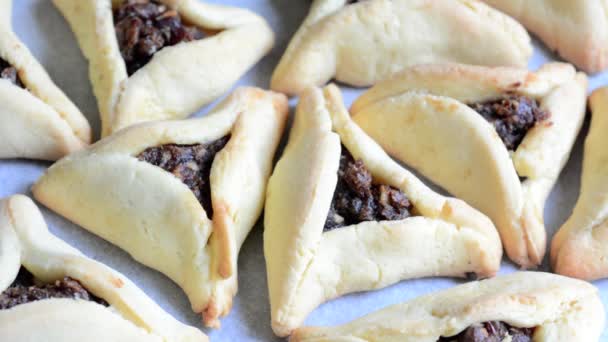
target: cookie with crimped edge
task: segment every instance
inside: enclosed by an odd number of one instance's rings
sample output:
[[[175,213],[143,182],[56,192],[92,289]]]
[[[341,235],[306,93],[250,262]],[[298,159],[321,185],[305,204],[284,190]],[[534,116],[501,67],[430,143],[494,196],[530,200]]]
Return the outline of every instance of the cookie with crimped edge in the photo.
[[[608,188],[606,183],[608,179],[608,153],[606,149],[606,129],[608,129],[608,88],[603,87],[593,92],[589,101],[592,115],[589,133],[585,140],[580,193],[577,203],[571,215],[555,235],[551,247],[551,263],[556,273],[587,280],[592,280],[608,277],[608,253],[606,249],[608,245],[608,226],[606,219],[608,204]]]
[[[522,267],[535,267],[541,263],[546,249],[546,235],[543,217],[545,201],[567,159],[582,124],[585,113],[587,78],[567,63],[549,63],[534,72],[523,69],[502,67],[494,68],[453,64],[419,66],[410,68],[374,86],[354,102],[351,112],[354,121],[392,155],[411,166],[456,196],[466,201],[490,217],[498,229],[508,256]],[[507,121],[482,116],[490,108]],[[533,113],[539,120],[529,121]],[[519,123],[530,124],[523,127]]]
[[[408,66],[424,63],[453,62],[497,66],[501,65],[525,67],[532,54],[530,38],[524,28],[513,19],[477,0],[374,0],[362,1],[352,4],[346,0],[314,0],[308,15],[290,43],[272,77],[271,88],[294,96],[310,86],[321,86],[333,78],[352,86],[369,86]]]
[[[42,215],[32,200],[22,195],[14,195],[0,201],[0,299],[11,297],[8,291],[19,286],[18,274],[23,267],[34,276],[36,282],[50,284],[68,276],[71,283],[75,281],[93,296],[97,296],[96,300],[59,298],[52,296],[14,305],[0,310],[0,336],[7,341],[38,341],[61,342],[93,340],[106,341],[208,341],[207,337],[198,329],[180,323],[164,311],[133,283],[120,273],[86,256],[49,232]],[[33,291],[29,301],[37,295]]]
[[[488,4],[508,14],[518,20],[530,31],[539,37],[547,47],[554,51],[566,60],[587,72],[593,73],[601,71],[608,67],[608,15],[606,11],[607,5],[604,0],[594,1],[582,1],[578,0],[572,1],[538,0],[533,1],[525,0],[483,0]]]
[[[203,39],[190,41],[164,47],[155,53],[150,61],[130,76],[120,51],[112,11],[129,0],[52,0],[68,21],[89,63],[89,73],[101,116],[103,137],[117,130],[138,122],[154,120],[184,118],[217,98],[230,89],[239,78],[271,49],[274,43],[274,34],[264,19],[248,10],[229,6],[205,3],[197,0],[154,0],[168,8],[168,14],[177,12],[183,22],[203,30],[207,35]]]
[[[0,0],[0,73],[0,103],[0,158],[24,158],[54,161],[70,153],[83,148],[91,142],[91,129],[87,120],[79,110],[53,82],[43,67],[20,40],[11,28],[12,0]]]
[[[286,96],[254,88],[239,88],[206,117],[179,121],[160,121],[139,124],[103,139],[86,150],[63,159],[51,167],[33,187],[34,196],[46,206],[86,229],[124,249],[138,261],[167,275],[185,291],[195,312],[202,313],[204,324],[219,328],[219,318],[229,312],[237,287],[237,257],[240,247],[262,211],[267,180],[271,173],[273,157],[285,126],[288,110]]]
[[[375,341],[430,342],[441,341],[479,341],[470,334],[463,336],[472,328],[482,329],[477,336],[486,336],[500,331],[492,330],[490,325],[507,327],[508,334],[490,340],[495,341],[511,341],[515,333],[521,337],[512,341],[563,342],[598,342],[604,326],[604,309],[597,290],[593,285],[582,281],[548,273],[536,272],[518,272],[486,280],[469,283],[419,297],[404,303],[390,306],[340,326],[330,327],[304,327],[296,330],[290,341],[296,342],[347,341],[352,342]]]
[[[285,336],[301,325],[308,314],[321,303],[348,293],[381,288],[405,279],[432,276],[469,277],[473,272],[479,277],[492,277],[499,268],[502,252],[499,236],[488,218],[458,199],[447,198],[434,192],[413,175],[395,162],[351,120],[336,86],[330,85],[324,89],[312,88],[302,94],[288,144],[269,181],[265,211],[264,251],[266,260],[271,308],[272,328],[277,335]],[[329,218],[338,214],[328,214],[336,203],[332,198],[338,193],[341,156],[347,152],[351,153],[359,169],[363,165],[379,186],[388,186],[406,196],[411,205],[411,216],[398,219],[364,220],[357,224],[344,223],[342,227],[326,231]]]

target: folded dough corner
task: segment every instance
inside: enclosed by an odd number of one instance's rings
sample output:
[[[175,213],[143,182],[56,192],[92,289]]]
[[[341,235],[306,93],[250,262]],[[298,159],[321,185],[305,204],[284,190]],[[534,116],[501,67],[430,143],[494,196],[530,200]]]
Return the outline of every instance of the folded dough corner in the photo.
[[[54,161],[70,153],[83,148],[91,142],[91,129],[87,120],[79,110],[55,84],[42,66],[13,31],[12,26],[12,0],[2,0],[0,6],[0,94],[0,158],[28,158]]]
[[[477,0],[371,0],[348,4],[348,0],[314,0],[311,5],[310,12],[292,39],[272,77],[271,89],[295,96],[310,86],[322,86],[332,78],[347,84],[360,87],[369,86],[408,66],[420,64],[451,62],[493,66],[510,66],[525,67],[532,54],[530,38],[525,29],[515,20]]]
[[[289,341],[296,342],[346,341],[353,342],[375,341],[442,342],[468,340],[462,337],[483,336],[493,341],[582,342],[598,342],[604,327],[605,312],[597,288],[586,282],[548,273],[536,272],[518,272],[486,280],[469,283],[419,297],[404,303],[390,306],[340,326],[330,327],[304,327],[297,330]]]
[[[460,200],[439,195],[394,161],[350,119],[338,88],[331,85],[323,89],[311,88],[301,95],[288,144],[269,181],[266,200],[264,223],[264,252],[266,261],[273,331],[280,336],[286,336],[303,323],[307,315],[323,302],[348,293],[382,288],[405,279],[432,276],[466,277],[474,273],[481,278],[493,276],[499,268],[503,249],[496,229],[488,218]]]
[[[587,280],[592,280],[608,277],[608,252],[606,248],[608,244],[608,223],[606,219],[606,210],[608,203],[608,190],[607,186],[608,174],[608,154],[606,149],[608,122],[608,88],[604,87],[596,90],[592,94],[589,101],[592,115],[589,133],[585,140],[581,181],[580,194],[574,209],[571,215],[554,236],[551,247],[551,261],[553,268],[556,273]]]
[[[247,10],[229,6],[203,3],[197,0],[152,0],[145,2],[129,0],[118,1],[106,0],[52,0],[70,25],[89,64],[89,73],[101,116],[103,137],[137,122],[165,119],[181,119],[193,113],[202,106],[211,102],[229,90],[243,74],[263,57],[274,45],[274,34],[263,18]],[[142,31],[132,27],[138,20],[155,20],[155,26],[164,25],[167,29],[159,30],[155,36],[144,37]],[[150,5],[154,8],[152,16],[147,18]],[[139,32],[140,36],[135,36],[140,42],[132,38],[134,32]],[[160,40],[165,44],[147,45]],[[144,10],[136,6],[148,6]]]
[[[87,257],[49,232],[42,215],[32,200],[21,194],[0,200],[0,310],[0,335],[4,341],[26,341],[71,342],[96,340],[103,341],[152,341],[203,342],[209,340],[200,330],[180,323],[164,311],[133,283],[121,274],[102,264]]]
[[[561,63],[548,63],[535,72],[524,69],[504,67],[494,68],[455,64],[443,64],[419,66],[408,68],[371,88],[356,100],[351,109],[353,120],[391,155],[411,166],[455,196],[462,199],[490,217],[498,229],[507,254],[512,260],[523,267],[536,267],[541,263],[546,249],[546,234],[543,216],[545,201],[568,158],[585,116],[587,77],[582,73],[577,73],[572,65]]]
[[[565,1],[543,0],[530,1],[522,0],[482,0],[491,6],[511,16],[520,22],[531,32],[541,39],[547,47],[566,60],[574,64],[581,69],[590,73],[600,72],[608,67],[608,16],[606,12],[606,4],[602,1]]]
[[[247,87],[239,88],[206,117],[189,120],[148,122],[135,125],[102,140],[83,151],[62,159],[50,168],[33,187],[34,196],[47,207],[130,253],[136,260],[167,275],[185,291],[195,312],[202,313],[204,322],[208,326],[219,326],[218,318],[229,313],[237,287],[237,258],[240,247],[262,211],[267,180],[272,170],[272,161],[287,119],[287,100],[284,95]]]

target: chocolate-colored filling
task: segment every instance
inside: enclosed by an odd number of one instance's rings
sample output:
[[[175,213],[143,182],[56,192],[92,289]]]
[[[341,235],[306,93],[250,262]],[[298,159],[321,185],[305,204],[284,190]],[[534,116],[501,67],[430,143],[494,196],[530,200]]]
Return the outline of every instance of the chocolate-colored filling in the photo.
[[[18,276],[11,286],[0,294],[0,310],[9,309],[15,306],[35,301],[53,298],[68,298],[93,301],[105,306],[109,306],[104,300],[94,296],[90,293],[76,280],[66,276],[62,280],[58,280],[51,284],[36,285],[34,279],[33,275],[24,268],[21,268]]]
[[[139,160],[144,161],[159,167],[172,174],[178,178],[189,187],[205,210],[210,219],[213,215],[213,211],[211,203],[211,192],[209,180],[211,168],[215,156],[228,142],[230,136],[226,136],[207,144],[182,145],[170,144],[147,148],[137,156]]]
[[[511,336],[511,342],[531,342],[534,331],[534,328],[517,328],[503,322],[497,321],[490,321],[483,323],[472,325],[458,335],[450,337],[440,337],[439,342],[502,342],[506,337]]]
[[[11,82],[15,85],[20,86],[18,87],[24,88],[24,86],[20,78],[19,77],[17,69],[6,61],[4,59],[0,58],[0,78],[9,80]]]
[[[505,97],[500,99],[479,103],[470,104],[470,107],[480,114],[493,125],[508,150],[516,150],[528,131],[539,122],[545,120],[549,117],[549,113],[541,109],[537,101],[528,97],[514,94],[510,94]]]
[[[342,146],[338,176],[338,180],[330,208],[324,227],[325,231],[366,221],[401,220],[410,216],[413,206],[402,191],[389,185],[372,183],[372,175],[361,160],[355,160],[348,150]]]
[[[114,18],[115,30],[120,50],[127,67],[127,71],[130,76],[150,61],[155,53],[167,46],[175,45],[181,42],[187,42],[204,38],[204,33],[196,27],[182,24],[180,15],[174,10],[169,8],[157,0],[126,0],[121,6],[114,11]]]

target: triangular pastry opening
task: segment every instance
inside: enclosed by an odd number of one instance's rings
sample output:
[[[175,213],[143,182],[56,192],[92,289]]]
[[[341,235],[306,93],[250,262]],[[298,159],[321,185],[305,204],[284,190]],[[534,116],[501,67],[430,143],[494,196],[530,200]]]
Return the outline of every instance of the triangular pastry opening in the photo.
[[[476,323],[468,327],[463,331],[456,335],[448,337],[440,337],[437,342],[485,342],[498,341],[525,342],[532,342],[532,340],[536,327],[525,327],[519,328],[502,321],[487,321],[485,322]]]
[[[32,200],[21,194],[0,200],[0,275],[0,336],[8,341],[32,341],[67,342],[87,340],[122,341],[207,341],[207,337],[199,330],[180,323],[165,312],[126,277],[110,268],[87,257],[49,232],[42,215]]]
[[[466,103],[469,107],[482,116],[486,121],[490,123],[511,155],[516,152],[518,148],[525,138],[528,132],[537,125],[552,125],[550,120],[551,114],[547,110],[542,108],[541,104],[537,99],[523,94],[519,94],[508,90],[495,99],[490,99],[472,103]],[[520,170],[515,169],[521,182],[527,181],[527,177],[520,174]]]
[[[211,4],[196,0],[53,0],[55,4],[69,23],[89,64],[90,78],[98,104],[102,125],[102,136],[106,136],[133,124],[145,121],[185,118],[228,91],[246,71],[261,59],[274,45],[274,33],[262,17],[245,9],[219,4]]]
[[[33,188],[34,196],[48,207],[88,230],[123,249],[143,264],[161,272],[174,281],[185,291],[194,312],[202,314],[204,325],[218,327],[220,317],[228,314],[237,291],[237,261],[239,250],[262,211],[267,180],[272,168],[272,161],[287,119],[288,108],[286,96],[256,88],[245,87],[238,89],[206,116],[197,119],[160,121],[137,124],[103,139],[87,150],[64,159],[52,166]]]
[[[168,46],[172,46],[180,43],[203,39],[205,35],[202,29],[193,25],[189,25],[183,21],[178,11],[157,0],[124,0],[113,7],[114,26],[120,51],[126,65],[128,76],[132,75],[150,61],[155,53]]]
[[[587,77],[566,63],[548,63],[535,71],[504,67],[495,68],[456,64],[436,64],[411,67],[376,85],[361,95],[354,103],[351,110],[354,121],[392,155],[417,170],[452,194],[463,199],[489,216],[499,230],[507,253],[514,262],[524,267],[536,267],[541,263],[546,249],[546,235],[543,216],[545,202],[568,157],[584,118],[587,81]]]
[[[206,212],[209,219],[213,219],[213,209],[211,201],[211,188],[210,175],[213,162],[217,153],[225,147],[231,137],[227,135],[223,137],[211,142],[203,144],[192,144],[188,145],[168,144],[147,148],[142,152],[137,155],[137,159],[159,167],[172,174],[183,182],[193,193]]]
[[[56,298],[68,298],[76,300],[80,300],[91,301],[106,307],[110,305],[104,300],[92,294],[79,281],[68,276],[50,283],[46,283],[36,279],[26,268],[22,266],[17,276],[11,285],[0,294],[0,310],[6,310],[19,305],[45,299]]]
[[[403,280],[428,276],[492,277],[499,267],[502,249],[496,230],[487,218],[461,201],[439,195],[394,161],[350,119],[339,90],[334,84],[323,89],[311,88],[301,95],[288,143],[270,178],[267,192],[264,221],[264,251],[267,267],[273,331],[280,336],[288,335],[303,322],[307,315],[323,302],[349,293],[379,289]]]
[[[508,150],[515,151],[524,139],[529,130],[536,125],[544,122],[550,118],[550,113],[541,108],[537,100],[527,96],[514,93],[506,93],[498,99],[493,99],[475,103],[467,103],[471,108],[478,113],[492,125]]]
[[[355,159],[345,146],[341,144],[341,151],[337,185],[332,200],[329,212],[323,229],[326,231],[347,226],[354,225],[367,221],[390,221],[401,220],[412,216],[413,206],[403,191],[392,186],[373,179],[372,174],[361,159]]]
[[[303,327],[296,330],[289,341],[293,342],[338,341],[358,341],[459,342],[505,342],[558,341],[579,342],[598,341],[603,331],[605,314],[597,288],[586,282],[553,274],[540,272],[517,272],[480,281],[471,282],[421,296],[402,303],[391,305],[348,322],[333,326]]]
[[[0,78],[5,79],[9,81],[13,84],[21,88],[25,88],[24,84],[18,74],[18,70],[4,59],[0,58]]]

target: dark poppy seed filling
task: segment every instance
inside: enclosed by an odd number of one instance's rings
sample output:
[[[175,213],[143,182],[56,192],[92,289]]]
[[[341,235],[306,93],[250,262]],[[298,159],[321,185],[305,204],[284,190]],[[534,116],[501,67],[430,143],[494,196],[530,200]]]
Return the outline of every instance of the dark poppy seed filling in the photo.
[[[22,88],[25,88],[24,85],[19,77],[17,69],[6,61],[4,59],[0,58],[0,78],[8,80],[15,85]]]
[[[448,337],[440,337],[439,342],[502,342],[508,337],[512,338],[508,341],[515,342],[531,342],[534,331],[534,328],[517,328],[503,322],[497,321],[491,321],[473,325],[472,325],[456,336]]]
[[[500,99],[477,103],[469,104],[470,107],[481,115],[492,124],[508,150],[515,151],[524,138],[527,132],[538,123],[549,118],[549,113],[541,109],[537,101],[528,97],[514,94],[510,94],[505,97]]]
[[[181,145],[173,144],[169,144],[148,148],[142,152],[137,157],[138,159],[159,167],[179,178],[184,184],[188,186],[202,206],[210,219],[213,217],[213,211],[211,199],[211,191],[209,178],[213,161],[217,153],[224,148],[230,137],[229,135],[206,144]]]
[[[65,277],[50,284],[36,285],[32,274],[22,267],[16,279],[11,286],[0,294],[0,310],[9,309],[18,305],[40,300],[55,298],[67,298],[92,301],[108,307],[108,303],[90,293],[76,280],[69,277]]]
[[[401,220],[410,216],[413,207],[405,194],[400,190],[389,185],[372,183],[372,175],[361,160],[355,160],[348,150],[342,145],[338,176],[338,180],[330,208],[324,227],[324,231],[351,225],[366,221]]]
[[[130,76],[149,62],[154,54],[167,46],[175,45],[181,42],[186,42],[204,38],[204,33],[196,27],[183,24],[180,16],[177,12],[157,0],[127,0],[114,11],[114,18],[115,30],[119,47],[127,68],[127,72]]]

